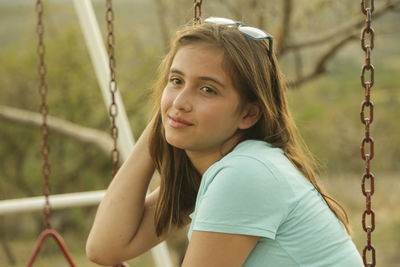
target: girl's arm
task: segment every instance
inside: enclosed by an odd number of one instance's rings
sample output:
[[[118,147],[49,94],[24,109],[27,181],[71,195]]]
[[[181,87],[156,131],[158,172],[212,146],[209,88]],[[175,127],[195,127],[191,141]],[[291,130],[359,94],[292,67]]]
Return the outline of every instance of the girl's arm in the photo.
[[[231,234],[215,232],[199,231],[194,230],[191,237],[185,256],[182,267],[200,267],[204,266],[211,267],[241,267],[260,238],[257,236]]]
[[[105,195],[98,208],[94,223],[89,235],[86,246],[86,252],[89,259],[94,262],[101,265],[112,265],[137,256],[153,247],[166,238],[158,238],[155,233],[154,220],[155,207],[159,193],[159,187],[146,198],[146,192],[154,172],[154,168],[149,154],[148,143],[149,134],[152,122],[146,128],[137,142],[129,157],[121,167],[109,186]]]

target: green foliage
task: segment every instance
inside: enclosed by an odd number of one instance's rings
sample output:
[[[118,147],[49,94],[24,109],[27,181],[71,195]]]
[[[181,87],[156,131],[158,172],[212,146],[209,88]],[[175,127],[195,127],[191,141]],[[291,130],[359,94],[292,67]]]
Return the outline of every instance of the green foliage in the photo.
[[[83,126],[94,128],[108,132],[110,127],[106,108],[104,104],[83,37],[76,21],[72,19],[74,15],[70,7],[63,5],[48,5],[49,16],[45,18],[46,26],[45,39],[46,51],[45,58],[47,69],[46,79],[49,90],[47,98],[49,109],[49,115],[61,118]],[[40,195],[42,182],[40,145],[42,140],[38,129],[19,125],[15,123],[2,121],[0,135],[4,141],[0,145],[0,156],[7,160],[1,161],[0,179],[2,186],[0,190],[2,198],[10,198],[26,196]],[[160,59],[160,48],[155,45],[146,45],[133,34],[127,34],[116,42],[127,49],[116,50],[118,86],[124,99],[125,107],[135,136],[139,135],[146,123],[151,107],[148,103],[150,88],[154,80],[157,65]],[[50,156],[52,193],[59,193],[92,190],[105,188],[110,179],[111,167],[109,156],[100,153],[97,147],[84,146],[69,138],[50,132]],[[23,38],[14,38],[10,35],[9,44],[5,41],[0,52],[0,62],[7,62],[0,65],[0,82],[2,89],[0,93],[0,104],[38,112],[40,100],[37,90],[38,85],[36,41],[33,27],[32,34]]]
[[[289,92],[289,98],[293,114],[299,128],[311,149],[324,164],[327,173],[361,173],[364,168],[364,163],[361,158],[360,148],[364,127],[360,120],[360,107],[365,95],[360,83],[360,70],[364,60],[364,55],[358,51],[359,47],[352,46],[347,48],[333,61],[328,74],[311,82],[301,88]],[[399,62],[399,56],[384,53],[390,51],[391,46],[387,43],[388,51],[374,51],[375,81],[371,98],[374,103],[374,120],[371,126],[371,134],[375,141],[375,157],[372,162],[372,168],[376,173],[399,171],[400,166],[397,161],[400,154],[400,125],[396,122],[396,118],[400,113],[398,106],[400,100],[399,81],[393,78],[398,76]],[[350,53],[357,51],[359,55],[357,63],[354,58],[345,57]],[[392,66],[388,66],[387,61],[380,58],[397,58],[396,63],[391,59]],[[367,110],[365,115],[369,116]]]

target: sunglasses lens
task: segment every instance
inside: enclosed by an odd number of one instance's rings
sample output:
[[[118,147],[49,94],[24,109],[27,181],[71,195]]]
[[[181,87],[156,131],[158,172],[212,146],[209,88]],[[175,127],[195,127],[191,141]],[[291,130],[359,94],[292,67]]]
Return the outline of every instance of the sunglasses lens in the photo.
[[[267,33],[257,28],[249,26],[242,25],[242,23],[241,22],[237,22],[231,19],[218,17],[210,17],[206,19],[205,18],[204,22],[210,24],[214,24],[225,25],[229,27],[237,27],[242,33],[251,38],[257,40],[262,40],[269,39],[269,45],[272,52],[272,47],[273,37]]]
[[[252,27],[248,26],[241,26],[240,25],[239,30],[248,36],[254,39],[259,40],[265,39],[271,36],[269,35],[263,31],[257,28]]]
[[[230,25],[236,25],[236,22],[230,19],[217,17],[211,17],[204,20],[205,23],[214,24],[220,24],[229,26]]]

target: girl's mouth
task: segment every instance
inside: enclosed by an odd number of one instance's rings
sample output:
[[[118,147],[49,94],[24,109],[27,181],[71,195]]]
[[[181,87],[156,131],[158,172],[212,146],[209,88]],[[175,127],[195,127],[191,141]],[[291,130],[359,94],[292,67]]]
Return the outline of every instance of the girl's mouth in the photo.
[[[177,128],[178,129],[188,127],[193,125],[194,124],[180,117],[176,117],[168,116],[168,121],[169,125],[173,128]]]

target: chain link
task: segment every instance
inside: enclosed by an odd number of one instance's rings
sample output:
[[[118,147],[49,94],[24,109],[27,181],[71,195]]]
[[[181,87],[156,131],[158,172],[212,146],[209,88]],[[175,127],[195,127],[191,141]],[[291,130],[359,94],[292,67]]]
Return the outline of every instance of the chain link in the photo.
[[[50,150],[48,139],[49,129],[47,124],[47,120],[48,108],[46,101],[47,91],[48,93],[48,87],[46,83],[46,75],[47,71],[44,59],[45,53],[45,46],[43,40],[44,33],[43,14],[44,10],[43,8],[43,4],[41,0],[36,0],[36,11],[38,19],[36,28],[38,39],[37,51],[39,56],[39,60],[38,71],[40,79],[40,82],[38,90],[41,98],[41,102],[39,110],[42,116],[42,124],[40,130],[42,137],[41,153],[42,155],[42,174],[44,179],[44,183],[42,189],[43,193],[45,197],[45,205],[43,211],[45,217],[44,228],[49,229],[51,228],[50,221],[51,211],[51,207],[49,202],[50,186],[49,182],[50,168],[49,160],[48,158]]]
[[[374,8],[374,0],[361,0],[361,11],[366,17],[364,26],[361,32],[361,47],[365,54],[365,63],[362,67],[361,76],[361,86],[365,89],[364,98],[365,98],[361,105],[361,109],[360,113],[361,121],[365,127],[365,135],[362,140],[361,147],[361,156],[365,163],[365,167],[366,171],[363,175],[361,188],[362,192],[366,199],[366,207],[362,215],[362,226],[367,235],[367,243],[363,250],[362,256],[363,258],[364,266],[373,267],[376,265],[376,253],[371,241],[371,235],[375,228],[375,214],[371,207],[372,205],[372,196],[374,193],[374,180],[375,178],[370,169],[370,162],[374,156],[374,141],[370,134],[370,126],[373,121],[374,107],[373,103],[370,99],[371,88],[374,84],[374,67],[371,63],[371,53],[374,47],[374,30],[371,26],[371,19]],[[366,73],[369,73],[369,80],[365,79]],[[370,262],[367,258],[371,258]],[[370,115],[368,118],[366,114]]]
[[[111,95],[111,103],[108,111],[111,118],[111,124],[110,133],[113,140],[113,148],[110,155],[111,161],[113,165],[113,170],[112,177],[114,177],[119,167],[119,157],[120,155],[117,147],[118,133],[118,129],[116,125],[116,118],[118,114],[118,110],[117,105],[115,100],[116,96],[117,86],[116,75],[115,71],[116,65],[114,53],[115,40],[113,23],[114,17],[114,13],[112,7],[112,0],[106,0],[106,11],[107,33],[107,47],[109,59],[110,77],[109,88]]]
[[[113,140],[113,148],[110,155],[113,168],[112,177],[115,176],[119,168],[119,156],[120,156],[118,148],[118,129],[116,125],[116,118],[118,114],[118,108],[115,100],[116,96],[117,89],[116,72],[115,73],[116,66],[116,62],[114,52],[115,41],[114,28],[114,13],[112,7],[112,0],[106,0],[106,14],[105,16],[107,24],[107,48],[109,59],[110,77],[109,86],[109,90],[111,94],[111,101],[108,112],[111,118],[111,124],[110,133]],[[112,266],[113,267],[126,267],[126,263],[119,263]]]
[[[194,18],[193,20],[194,24],[201,24],[201,12],[202,0],[194,0]]]

